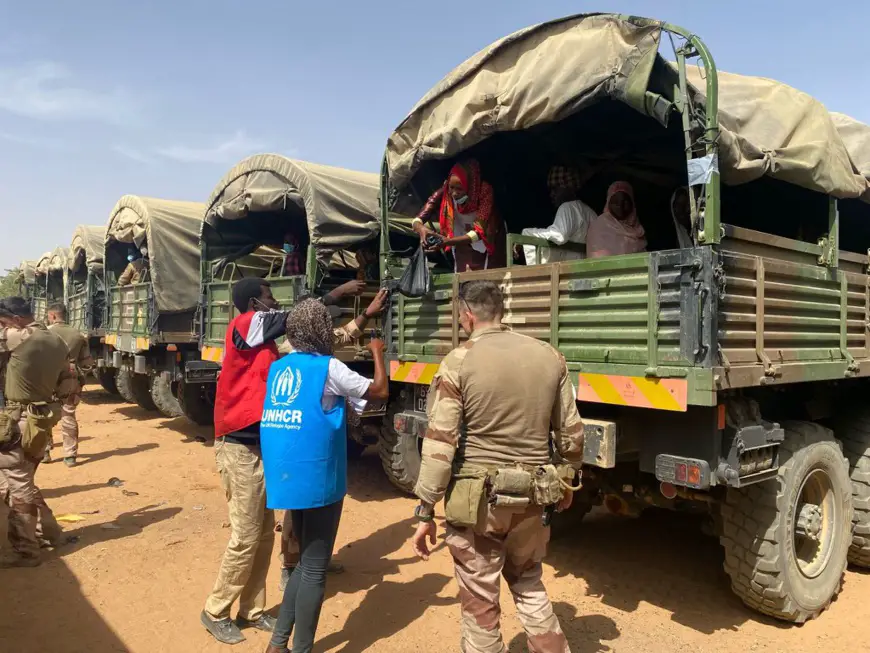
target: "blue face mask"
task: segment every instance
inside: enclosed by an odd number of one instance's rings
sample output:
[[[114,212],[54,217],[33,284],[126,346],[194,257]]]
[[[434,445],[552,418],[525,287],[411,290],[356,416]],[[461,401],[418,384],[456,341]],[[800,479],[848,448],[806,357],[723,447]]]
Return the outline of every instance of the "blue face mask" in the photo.
[[[283,246],[283,251],[286,253],[292,253],[296,251],[296,246],[291,244],[285,243]]]
[[[464,205],[468,200],[468,196],[467,194],[455,199],[454,200],[454,201],[456,205]]]
[[[127,257],[128,262],[132,262],[135,260],[135,256],[132,254],[128,254]]]

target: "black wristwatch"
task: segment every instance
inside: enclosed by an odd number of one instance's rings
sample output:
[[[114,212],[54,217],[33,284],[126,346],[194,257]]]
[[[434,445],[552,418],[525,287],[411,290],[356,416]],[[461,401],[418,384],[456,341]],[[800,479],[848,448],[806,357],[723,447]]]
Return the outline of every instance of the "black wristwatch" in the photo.
[[[434,507],[432,506],[425,505],[421,503],[417,505],[414,511],[414,516],[421,522],[430,522],[434,520]]]

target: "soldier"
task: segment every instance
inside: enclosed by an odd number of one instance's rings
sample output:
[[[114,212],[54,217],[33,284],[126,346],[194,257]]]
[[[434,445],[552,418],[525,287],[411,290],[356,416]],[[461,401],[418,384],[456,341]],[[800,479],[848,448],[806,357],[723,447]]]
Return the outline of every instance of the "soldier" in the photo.
[[[60,411],[60,402],[77,390],[78,384],[69,369],[69,351],[62,339],[34,321],[31,309],[27,301],[20,297],[11,297],[0,302],[0,316],[4,320],[0,332],[0,376],[5,377],[4,386],[5,407],[0,412],[0,493],[5,496],[8,507],[9,540],[13,550],[12,554],[0,559],[0,566],[32,567],[41,563],[39,545],[40,540],[52,541],[60,536],[60,528],[35,483],[35,472]]]
[[[529,651],[536,653],[569,653],[569,647],[542,582],[542,562],[549,537],[549,516],[551,509],[562,510],[570,506],[576,470],[570,465],[554,464],[552,450],[579,468],[583,449],[583,426],[576,407],[575,394],[563,355],[544,342],[511,332],[501,325],[503,298],[498,286],[489,280],[463,283],[457,297],[459,321],[469,340],[444,358],[429,391],[428,426],[423,443],[421,469],[415,491],[421,502],[414,513],[420,521],[413,538],[414,553],[428,561],[427,536],[434,545],[437,532],[433,508],[446,494],[447,546],[453,558],[461,605],[461,650],[466,653],[504,653],[506,649],[500,632],[499,575],[505,577],[527,636]]]
[[[63,304],[55,304],[49,307],[47,314],[47,322],[49,326],[49,330],[61,337],[69,349],[71,371],[79,381],[79,391],[71,394],[63,405],[60,423],[60,429],[63,440],[64,462],[67,467],[75,467],[78,447],[79,431],[76,415],[76,409],[81,397],[80,391],[84,381],[83,373],[89,371],[93,365],[93,361],[87,339],[80,331],[70,326],[66,322],[67,316],[66,309]],[[50,451],[54,441],[50,441],[45,455],[44,462],[50,462]]]

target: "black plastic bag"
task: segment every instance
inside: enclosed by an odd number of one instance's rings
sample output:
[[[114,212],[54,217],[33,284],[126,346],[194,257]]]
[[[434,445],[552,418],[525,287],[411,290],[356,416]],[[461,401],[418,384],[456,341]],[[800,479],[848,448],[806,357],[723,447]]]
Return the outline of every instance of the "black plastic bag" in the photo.
[[[421,297],[429,292],[431,285],[430,273],[428,268],[426,254],[421,246],[414,255],[398,282],[397,288],[400,293],[408,297],[416,298]]]

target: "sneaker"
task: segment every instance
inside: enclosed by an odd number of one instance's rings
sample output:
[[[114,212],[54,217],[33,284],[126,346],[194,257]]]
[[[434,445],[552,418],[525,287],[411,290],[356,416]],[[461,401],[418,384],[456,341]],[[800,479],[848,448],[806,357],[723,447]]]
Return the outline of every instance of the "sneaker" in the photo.
[[[76,466],[76,457],[66,457],[62,460],[66,466],[70,468]]]
[[[263,613],[258,619],[251,621],[238,616],[235,622],[239,629],[249,628],[253,628],[271,633],[274,629],[278,619],[267,614]]]
[[[201,614],[201,622],[211,635],[220,642],[225,644],[232,645],[240,643],[246,639],[233,621],[228,618],[221,619],[216,621],[210,618],[204,610]]]

